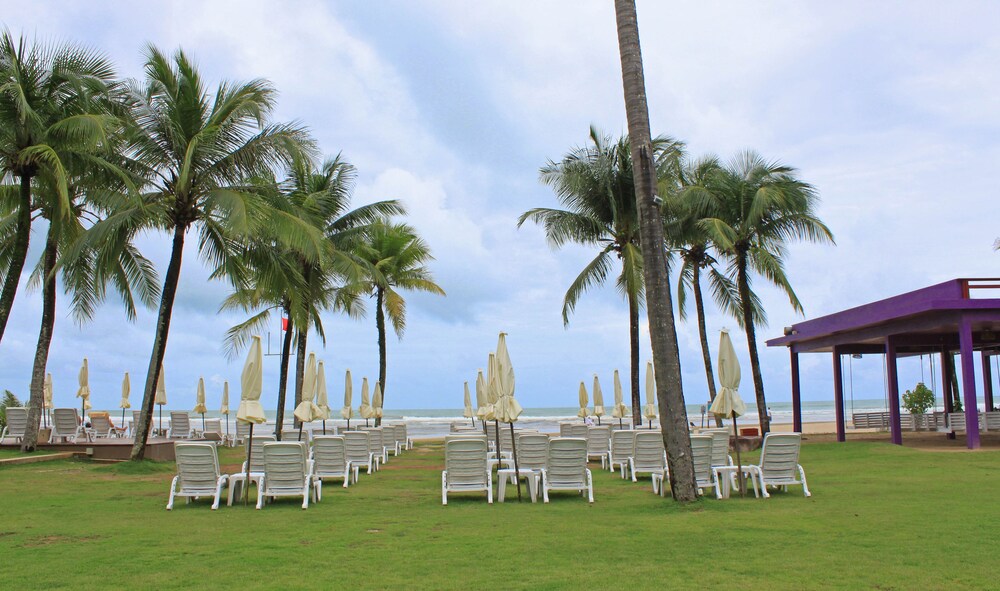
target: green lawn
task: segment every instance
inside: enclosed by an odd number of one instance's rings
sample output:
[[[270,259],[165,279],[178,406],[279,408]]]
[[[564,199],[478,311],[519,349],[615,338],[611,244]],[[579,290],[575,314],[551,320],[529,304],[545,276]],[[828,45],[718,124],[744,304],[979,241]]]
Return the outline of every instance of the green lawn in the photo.
[[[1000,452],[926,452],[878,443],[806,444],[801,455],[814,496],[806,500],[798,489],[767,499],[704,500],[686,509],[652,494],[648,478],[636,485],[594,468],[596,504],[570,494],[555,495],[551,504],[486,504],[484,495],[453,495],[447,507],[440,506],[441,445],[425,444],[393,460],[383,471],[346,490],[334,485],[324,487],[324,501],[303,512],[295,500],[280,501],[260,511],[239,506],[211,512],[206,501],[164,510],[172,464],[96,465],[81,461],[61,461],[0,468],[0,588],[135,589],[237,588],[242,589],[466,589],[492,587],[507,589],[657,588],[830,589],[979,589],[996,587],[996,492],[1000,487]],[[225,450],[223,463],[237,463],[237,451]]]

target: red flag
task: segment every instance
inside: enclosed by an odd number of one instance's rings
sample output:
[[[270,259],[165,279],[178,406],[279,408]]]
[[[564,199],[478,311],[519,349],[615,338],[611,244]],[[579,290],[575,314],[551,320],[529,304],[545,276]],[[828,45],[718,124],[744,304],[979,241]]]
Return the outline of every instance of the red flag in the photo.
[[[288,329],[289,318],[282,317],[281,319],[282,331],[287,331]]]

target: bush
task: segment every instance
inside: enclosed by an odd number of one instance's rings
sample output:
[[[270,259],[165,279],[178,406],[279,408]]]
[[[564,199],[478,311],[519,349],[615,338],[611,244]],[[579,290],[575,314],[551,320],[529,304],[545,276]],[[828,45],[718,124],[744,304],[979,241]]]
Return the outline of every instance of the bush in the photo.
[[[923,414],[934,406],[934,394],[923,382],[919,382],[912,391],[908,390],[903,394],[903,407],[911,414]]]
[[[4,390],[4,397],[0,401],[0,432],[7,426],[6,419],[6,407],[18,407],[23,405],[14,394],[8,390]]]

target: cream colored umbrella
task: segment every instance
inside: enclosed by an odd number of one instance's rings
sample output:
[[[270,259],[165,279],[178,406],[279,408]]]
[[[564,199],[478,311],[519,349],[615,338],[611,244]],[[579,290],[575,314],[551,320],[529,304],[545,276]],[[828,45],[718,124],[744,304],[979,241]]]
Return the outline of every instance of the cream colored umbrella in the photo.
[[[247,503],[249,491],[252,444],[254,424],[266,423],[265,410],[259,401],[262,391],[262,359],[261,340],[259,336],[253,336],[251,344],[241,377],[241,399],[237,414],[237,420],[249,424],[247,451],[246,474],[244,503]]]
[[[350,428],[350,420],[353,415],[352,401],[353,389],[353,385],[351,372],[348,368],[346,371],[345,383],[344,404],[341,410],[341,417],[347,420],[347,427]]]
[[[362,399],[359,408],[359,415],[366,420],[366,426],[369,426],[369,420],[375,417],[374,409],[371,407],[369,396],[369,387],[367,377],[364,377],[362,383]]]
[[[230,412],[229,403],[229,388],[228,381],[225,381],[221,401],[220,410],[220,414],[226,417],[226,433],[227,441],[229,438],[229,416]]]
[[[192,411],[192,412],[201,414],[203,421],[203,433],[205,429],[205,412],[207,411],[206,402],[206,395],[204,381],[203,377],[200,377],[197,388],[196,397],[196,404]]]
[[[494,422],[496,439],[495,444],[498,459],[501,455],[501,448],[499,438],[499,421],[496,415],[496,406],[498,401],[499,391],[498,393],[497,375],[498,371],[496,354],[492,352],[488,354],[486,390],[488,403],[486,419]]]
[[[317,420],[320,416],[320,411],[313,401],[316,393],[317,363],[316,358],[314,353],[310,353],[306,362],[303,379],[302,396],[301,400],[292,413],[299,422],[299,427],[298,440],[302,441],[302,433],[304,424]]]
[[[48,423],[48,409],[51,409],[53,405],[53,390],[52,377],[51,373],[47,373],[43,385],[43,409],[46,420],[46,427]]]
[[[159,429],[161,433],[164,433],[163,427],[162,414],[163,407],[167,402],[167,398],[165,386],[165,370],[161,365],[156,387],[154,399],[155,404],[159,405]]]
[[[464,381],[464,406],[463,417],[472,419],[473,426],[475,426],[475,413],[472,407],[471,394],[468,381]]]
[[[612,410],[611,417],[619,419],[620,427],[621,429],[623,426],[623,417],[628,416],[629,410],[623,403],[623,392],[618,370],[616,369],[613,374],[614,392],[614,398],[615,402]]]
[[[380,382],[376,380],[372,402],[372,408],[376,422],[376,426],[380,426],[383,415],[383,396]]]
[[[84,357],[78,376],[79,387],[77,392],[76,397],[81,398],[81,419],[85,419],[85,411],[92,408],[90,402],[89,374],[88,359]]]
[[[516,439],[513,425],[517,420],[523,409],[514,397],[515,387],[515,376],[506,343],[506,333],[500,332],[496,353],[498,398],[496,414],[498,420],[509,424],[511,433],[512,455],[514,460],[515,474],[519,476],[518,462],[516,450]],[[518,499],[521,500],[520,479],[517,476]]]
[[[720,389],[709,411],[717,416],[732,419],[736,446],[738,467],[737,471],[740,494],[745,495],[745,483],[742,474],[740,451],[736,418],[746,413],[746,407],[738,392],[741,379],[740,365],[728,331],[723,329],[720,335],[720,342],[718,352],[717,367]]]
[[[491,411],[488,399],[487,388],[486,381],[481,367],[477,372],[476,385],[476,390],[477,408],[476,415],[483,424],[484,431],[486,418]]]
[[[588,402],[588,395],[585,384],[581,380],[578,395],[580,409],[578,412],[578,417],[585,419],[589,415]]]
[[[316,389],[316,405],[319,409],[319,417],[322,421],[323,425],[322,427],[324,436],[326,434],[325,423],[330,417],[331,413],[328,402],[328,394],[326,382],[324,362],[320,360],[317,366]]]
[[[130,382],[129,373],[125,372],[121,387],[121,398],[119,406],[122,410],[122,422],[121,427],[125,428],[125,410],[132,408],[129,400],[130,392]]]
[[[605,413],[603,398],[603,395],[597,374],[594,374],[593,392],[594,408],[593,415],[598,417],[598,425],[601,425],[601,418]]]
[[[655,391],[655,378],[653,364],[651,361],[647,362],[646,379],[646,403],[643,410],[643,414],[649,421],[649,428],[652,429],[652,420],[657,418],[657,406],[655,402],[656,398]]]

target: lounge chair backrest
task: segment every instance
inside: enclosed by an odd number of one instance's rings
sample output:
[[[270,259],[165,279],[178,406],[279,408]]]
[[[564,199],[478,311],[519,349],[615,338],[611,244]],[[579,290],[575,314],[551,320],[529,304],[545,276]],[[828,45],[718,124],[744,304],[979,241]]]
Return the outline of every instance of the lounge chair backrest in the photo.
[[[634,452],[636,430],[619,430],[611,432],[611,447],[610,449],[612,462],[618,463],[627,461],[627,458],[632,456]]]
[[[569,428],[571,424],[569,423],[560,423],[559,428],[560,426],[559,437],[568,437],[570,432]]]
[[[191,431],[190,418],[187,412],[171,411],[170,414],[170,429],[171,437],[185,437],[189,436]]]
[[[660,431],[637,431],[635,435],[634,450],[633,456],[635,468],[642,471],[647,471],[651,469],[661,470],[665,465],[663,440]]]
[[[518,467],[521,469],[541,469],[545,468],[548,454],[548,445],[549,439],[546,435],[534,433],[518,434],[517,443],[517,451]]]
[[[463,485],[486,485],[488,481],[487,441],[482,437],[473,437],[463,436],[455,437],[447,436],[445,442],[445,469],[447,473],[447,482],[448,486]]]
[[[27,413],[28,409],[25,407],[6,407],[7,432],[7,436],[20,438],[24,436],[28,422]]]
[[[729,444],[730,440],[728,431],[718,430],[714,430],[705,434],[713,438],[713,442],[711,464],[713,466],[726,466],[729,462]]]
[[[588,434],[588,426],[584,423],[571,424],[567,425],[567,433],[566,437],[578,438],[582,438],[586,439]]]
[[[765,436],[760,458],[760,468],[767,480],[790,478],[794,479],[798,464],[801,442],[801,434],[795,433],[788,433],[782,434],[770,433]]]
[[[223,429],[222,424],[220,418],[206,418],[204,424],[204,433],[212,433],[223,434]]]
[[[488,441],[492,444],[496,442],[497,436],[497,427],[495,422],[491,421],[486,421],[487,429],[487,433]]]
[[[181,488],[196,488],[215,489],[220,475],[220,470],[216,447],[213,443],[197,442],[175,442],[174,447],[177,470],[181,483]]]
[[[587,441],[583,438],[558,437],[549,440],[548,453],[546,464],[546,477],[549,484],[557,486],[564,485],[571,485],[577,483],[586,483],[587,459]]]
[[[588,448],[588,454],[600,454],[609,452],[610,427],[606,426],[597,426],[588,428],[587,434]]]
[[[132,411],[132,422],[131,427],[133,431],[137,428],[140,419],[141,411]]]
[[[308,444],[311,440],[311,432],[308,430],[303,428],[301,434],[301,440],[300,438],[299,429],[285,429],[281,431],[281,441],[290,441],[294,442],[301,441]]]
[[[318,435],[314,438],[313,445],[313,457],[315,464],[315,470],[318,473],[329,472],[343,472],[347,463],[347,459],[345,443],[345,438],[341,436],[327,435]]]
[[[712,466],[714,438],[713,435],[702,434],[700,435],[693,435],[690,437],[692,453],[692,461],[694,465],[695,477],[699,483],[712,481]]]
[[[265,444],[275,442],[275,437],[271,435],[265,435],[259,436],[255,434],[252,444],[251,455],[251,462],[250,471],[256,473],[264,472],[264,459],[263,448]],[[249,439],[248,437],[245,444],[249,444]]]
[[[345,440],[345,447],[348,460],[359,465],[366,465],[369,463],[372,451],[370,441],[370,431],[348,431],[343,433]]]
[[[512,437],[509,424],[501,424],[500,429],[500,439],[501,451],[508,452],[512,452]]]
[[[89,412],[90,425],[99,436],[106,436],[110,435],[112,426],[108,412],[99,411]]]
[[[236,420],[236,436],[237,440],[242,441],[246,440],[249,435],[250,428],[250,424],[239,420]]]
[[[394,441],[401,446],[405,446],[407,436],[406,435],[406,429],[405,425],[401,424],[397,424],[392,426],[394,434]]]
[[[270,442],[263,446],[265,485],[266,489],[301,489],[308,470],[308,452],[306,442],[288,441]]]
[[[75,436],[80,425],[78,411],[74,408],[54,408],[52,411],[52,437],[71,437]]]

